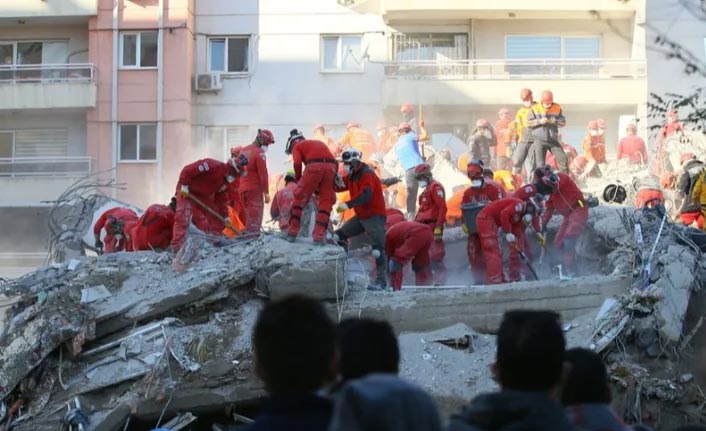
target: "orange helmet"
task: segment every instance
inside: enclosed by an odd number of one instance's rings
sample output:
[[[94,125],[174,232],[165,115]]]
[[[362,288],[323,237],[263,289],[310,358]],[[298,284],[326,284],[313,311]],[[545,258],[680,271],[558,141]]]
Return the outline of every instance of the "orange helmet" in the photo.
[[[319,123],[314,126],[313,130],[314,134],[317,130],[321,130],[323,134],[324,132],[325,134],[325,129],[324,125]]]
[[[414,109],[413,105],[411,103],[407,102],[403,104],[402,105],[400,111],[403,115],[413,113]]]
[[[550,104],[554,103],[554,99],[553,94],[550,90],[544,90],[541,97],[541,102],[544,104]]]
[[[509,109],[505,108],[501,108],[498,113],[498,115],[502,117],[505,116],[511,116],[511,113]]]
[[[531,89],[525,88],[521,90],[521,101],[532,100],[533,96]]]
[[[264,129],[258,129],[258,130],[256,138],[259,143],[263,145],[271,145],[275,143],[275,139],[273,134],[270,130]]]
[[[479,179],[483,177],[483,165],[482,161],[478,160],[473,160],[468,163],[467,168],[467,174],[468,178],[472,180],[475,179]]]
[[[346,129],[355,128],[353,127],[359,128],[361,124],[355,121],[351,121],[346,125]]]
[[[595,130],[599,128],[598,126],[598,122],[594,120],[592,120],[588,122],[587,127],[588,130]]]
[[[686,153],[682,153],[680,159],[680,164],[682,165],[688,161],[696,159],[696,157],[694,153],[688,152]]]
[[[407,130],[411,130],[411,126],[409,123],[405,122],[401,123],[400,124],[398,127],[398,131]]]
[[[484,119],[478,119],[476,123],[476,128],[490,128],[490,125],[488,121]]]

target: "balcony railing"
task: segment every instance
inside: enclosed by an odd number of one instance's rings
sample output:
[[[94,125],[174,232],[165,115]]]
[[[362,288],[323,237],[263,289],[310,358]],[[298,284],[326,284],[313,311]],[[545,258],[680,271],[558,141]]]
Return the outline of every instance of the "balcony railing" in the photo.
[[[620,59],[591,59],[581,60],[559,59],[529,59],[525,60],[487,59],[468,60],[412,61],[400,61],[385,63],[385,75],[388,79],[451,80],[504,80],[527,79],[631,79],[642,78],[646,76],[645,64],[644,60]]]
[[[20,158],[0,158],[0,178],[13,177],[79,177],[87,175],[92,172],[92,159],[89,157],[54,157],[48,158],[26,157]]]
[[[94,64],[80,64],[46,64],[24,65],[0,65],[0,84],[15,83],[89,83],[94,82],[96,70]]]

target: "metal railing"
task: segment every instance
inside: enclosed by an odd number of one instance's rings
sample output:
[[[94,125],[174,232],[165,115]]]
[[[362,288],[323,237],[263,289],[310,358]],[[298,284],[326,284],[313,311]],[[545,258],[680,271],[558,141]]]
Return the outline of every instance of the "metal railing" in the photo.
[[[7,177],[78,177],[89,175],[92,171],[92,157],[19,157],[17,158],[0,158],[0,178]]]
[[[95,75],[96,69],[93,64],[46,64],[24,65],[0,65],[0,84],[13,83],[54,83],[77,82],[84,83],[95,82]]]
[[[560,59],[536,59],[518,60],[496,59],[476,59],[472,60],[414,61],[400,61],[384,63],[386,79],[454,80],[503,80],[526,79],[629,79],[644,78],[646,74],[645,60],[619,59],[584,59],[580,60]]]

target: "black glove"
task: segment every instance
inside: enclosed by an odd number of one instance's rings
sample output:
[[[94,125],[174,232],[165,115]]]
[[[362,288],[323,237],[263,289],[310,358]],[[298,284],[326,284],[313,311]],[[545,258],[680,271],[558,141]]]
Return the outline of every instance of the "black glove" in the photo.
[[[98,239],[95,241],[95,245],[94,245],[97,250],[101,250],[102,251],[104,247],[104,245],[100,239]]]
[[[176,212],[177,202],[176,197],[172,197],[168,206],[173,212]]]
[[[547,232],[547,223],[542,223],[541,228],[541,233],[544,234]]]

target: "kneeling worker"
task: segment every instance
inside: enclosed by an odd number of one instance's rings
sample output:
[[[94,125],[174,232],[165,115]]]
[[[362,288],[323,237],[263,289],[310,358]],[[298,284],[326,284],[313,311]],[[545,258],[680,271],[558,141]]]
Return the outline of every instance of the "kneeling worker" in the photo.
[[[416,285],[430,285],[432,281],[431,262],[429,251],[434,239],[433,232],[431,226],[416,222],[408,221],[403,221],[393,225],[386,233],[385,248],[386,254],[390,256],[389,269],[392,288],[396,291],[401,290],[403,278],[403,267],[411,260],[412,268],[415,273]]]

